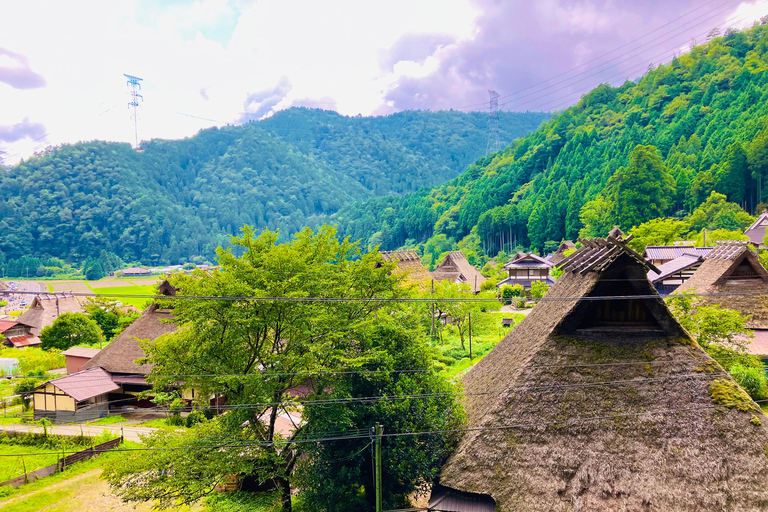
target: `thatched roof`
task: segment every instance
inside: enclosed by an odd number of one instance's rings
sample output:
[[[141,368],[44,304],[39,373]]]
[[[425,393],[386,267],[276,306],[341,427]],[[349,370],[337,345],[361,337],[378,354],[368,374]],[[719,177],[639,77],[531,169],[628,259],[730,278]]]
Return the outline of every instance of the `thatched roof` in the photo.
[[[447,280],[455,283],[468,283],[472,292],[476,293],[480,291],[482,283],[487,280],[475,267],[471,265],[465,256],[459,251],[448,252],[448,254],[444,260],[431,274],[433,278],[437,281]]]
[[[382,259],[389,262],[393,261],[397,262],[395,273],[406,276],[406,282],[413,283],[423,286],[431,282],[432,277],[428,270],[423,265],[420,258],[416,252],[411,250],[405,250],[401,251],[381,251]]]
[[[768,273],[762,266],[757,257],[745,241],[722,241],[706,257],[693,276],[680,286],[675,293],[695,290],[697,294],[710,295],[699,298],[702,303],[708,305],[719,305],[729,309],[733,309],[753,316],[747,323],[748,327],[754,329],[768,329]],[[728,294],[730,295],[714,296],[710,294]]]
[[[0,291],[3,291],[8,290],[8,285],[2,280],[0,280]]]
[[[690,337],[672,315],[645,276],[652,266],[618,239],[593,239],[563,262],[564,273],[540,304],[463,378],[469,428],[441,472],[439,484],[459,491],[492,496],[499,511],[676,510],[763,510],[768,500],[768,460],[764,448],[768,442],[768,429],[750,422],[754,413],[715,406],[709,388],[715,379],[732,380]],[[640,296],[656,296],[640,299],[585,300],[578,297]],[[749,402],[756,417],[764,417],[755,403]]]
[[[83,313],[84,310],[76,297],[70,294],[62,293],[35,296],[28,310],[18,317],[18,321],[33,327],[32,332],[35,336],[39,336],[40,332],[44,327],[52,325],[55,319],[59,317],[62,313]]]
[[[564,254],[565,251],[576,249],[576,244],[569,240],[564,240],[560,245],[555,253],[553,253],[549,260],[551,262],[555,265],[559,265],[566,257]]]

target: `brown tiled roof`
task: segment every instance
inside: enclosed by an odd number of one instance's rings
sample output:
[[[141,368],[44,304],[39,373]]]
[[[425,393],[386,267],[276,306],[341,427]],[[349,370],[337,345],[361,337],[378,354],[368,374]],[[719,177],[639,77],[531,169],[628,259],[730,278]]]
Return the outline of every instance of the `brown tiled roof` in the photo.
[[[30,346],[36,346],[41,344],[41,340],[38,337],[31,334],[26,335],[12,336],[5,341],[9,342],[15,348]]]
[[[100,368],[94,368],[85,370],[63,377],[49,381],[37,388],[38,389],[42,388],[49,383],[55,386],[62,391],[73,398],[78,402],[120,389],[120,387],[112,381],[109,373]]]
[[[3,333],[10,329],[18,324],[18,322],[14,320],[0,320],[0,333]]]

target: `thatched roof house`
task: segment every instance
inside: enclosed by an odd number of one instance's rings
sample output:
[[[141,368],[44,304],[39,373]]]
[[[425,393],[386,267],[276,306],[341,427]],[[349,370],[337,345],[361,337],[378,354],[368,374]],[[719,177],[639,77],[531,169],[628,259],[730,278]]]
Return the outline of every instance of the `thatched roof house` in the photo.
[[[764,269],[746,241],[724,241],[719,243],[707,256],[696,272],[677,289],[676,293],[694,290],[698,294],[707,295],[699,298],[703,304],[711,305],[715,304],[752,315],[746,326],[752,329],[768,329],[768,272]],[[717,296],[712,294],[731,294]],[[735,291],[739,295],[732,295]]]
[[[567,257],[563,254],[567,251],[576,249],[576,244],[568,240],[564,240],[560,245],[555,253],[554,252],[548,260],[556,266],[558,265]]]
[[[112,374],[114,381],[120,383],[142,384],[144,376],[151,371],[153,365],[145,364],[139,364],[135,361],[146,356],[145,351],[139,346],[139,340],[154,340],[163,335],[175,332],[177,328],[173,322],[172,311],[160,308],[157,304],[151,304],[131,325],[84,365],[85,369],[100,367]],[[158,287],[159,293],[169,296],[175,295],[175,290],[164,282]]]
[[[470,285],[470,290],[474,293],[479,292],[482,284],[486,279],[475,267],[471,265],[465,256],[459,251],[454,251],[448,253],[444,260],[431,274],[436,281],[441,281],[446,280],[455,283],[464,284],[466,283]]]
[[[753,224],[746,229],[744,233],[749,239],[751,244],[758,248],[764,248],[763,240],[764,240],[766,233],[766,228],[768,228],[768,211],[763,211],[758,217]]]
[[[402,251],[381,251],[382,258],[388,262],[397,262],[395,274],[404,275],[407,282],[416,284],[424,288],[431,281],[432,277],[428,270],[423,265],[417,252],[410,250],[404,250]]]
[[[55,319],[59,317],[62,313],[83,313],[84,310],[77,298],[73,295],[65,293],[57,293],[35,296],[30,306],[18,319],[19,322],[32,326],[31,334],[38,336],[44,327],[52,325]]]
[[[742,392],[724,371],[687,335],[645,277],[654,267],[621,241],[611,237],[584,241],[584,246],[562,263],[564,273],[542,302],[463,378],[468,430],[440,473],[439,485],[468,495],[467,507],[452,510],[471,511],[477,494],[490,496],[500,511],[639,511],[764,510],[768,499],[768,430],[759,422],[766,417],[746,395],[732,401],[746,411],[716,405],[710,391]],[[618,298],[649,295],[653,298]]]

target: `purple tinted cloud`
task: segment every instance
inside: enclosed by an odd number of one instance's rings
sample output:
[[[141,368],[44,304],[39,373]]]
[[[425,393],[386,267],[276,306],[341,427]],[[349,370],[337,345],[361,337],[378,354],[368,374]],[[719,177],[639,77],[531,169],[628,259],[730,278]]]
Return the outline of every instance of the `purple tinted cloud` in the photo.
[[[705,4],[691,0],[650,0],[643,2],[631,0],[521,0],[506,2],[495,0],[474,0],[483,13],[477,20],[477,30],[473,39],[444,47],[435,53],[441,64],[436,72],[424,78],[402,78],[389,92],[386,99],[393,104],[379,113],[408,109],[438,109],[461,108],[471,104],[473,109],[485,108],[479,103],[488,101],[488,89],[496,89],[501,95],[501,107],[510,110],[551,110],[575,103],[582,94],[601,82],[621,83],[627,78],[633,79],[642,75],[650,64],[669,60],[673,52],[678,51],[695,36],[701,43],[704,35],[734,11],[736,5]],[[562,74],[582,64],[577,70]]]
[[[244,113],[240,116],[239,122],[246,122],[250,120],[258,120],[271,111],[291,90],[292,86],[287,77],[283,77],[275,87],[248,95],[244,103]]]
[[[9,85],[17,89],[31,89],[45,86],[46,82],[44,78],[40,75],[31,70],[28,60],[25,56],[12,52],[4,48],[0,47],[0,56],[7,56],[16,64],[12,66],[0,66],[0,81]]]
[[[0,141],[10,143],[18,141],[24,138],[37,139],[44,137],[46,134],[46,129],[44,125],[39,123],[32,123],[26,118],[19,124],[0,126]]]

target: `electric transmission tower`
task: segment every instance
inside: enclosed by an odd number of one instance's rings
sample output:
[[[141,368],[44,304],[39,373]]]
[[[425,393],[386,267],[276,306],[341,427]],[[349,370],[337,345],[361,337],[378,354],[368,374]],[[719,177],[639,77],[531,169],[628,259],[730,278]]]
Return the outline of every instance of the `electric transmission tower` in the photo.
[[[138,148],[138,112],[137,110],[140,105],[138,101],[140,98],[143,103],[143,96],[137,92],[142,89],[139,82],[144,79],[126,74],[123,75],[128,79],[127,84],[130,88],[130,100],[128,103],[128,109],[133,108],[133,113],[135,136],[135,147]]]
[[[501,144],[499,134],[498,99],[500,96],[495,90],[488,90],[490,96],[489,111],[489,121],[488,119],[489,132],[486,151],[486,155],[497,152],[501,149]]]

